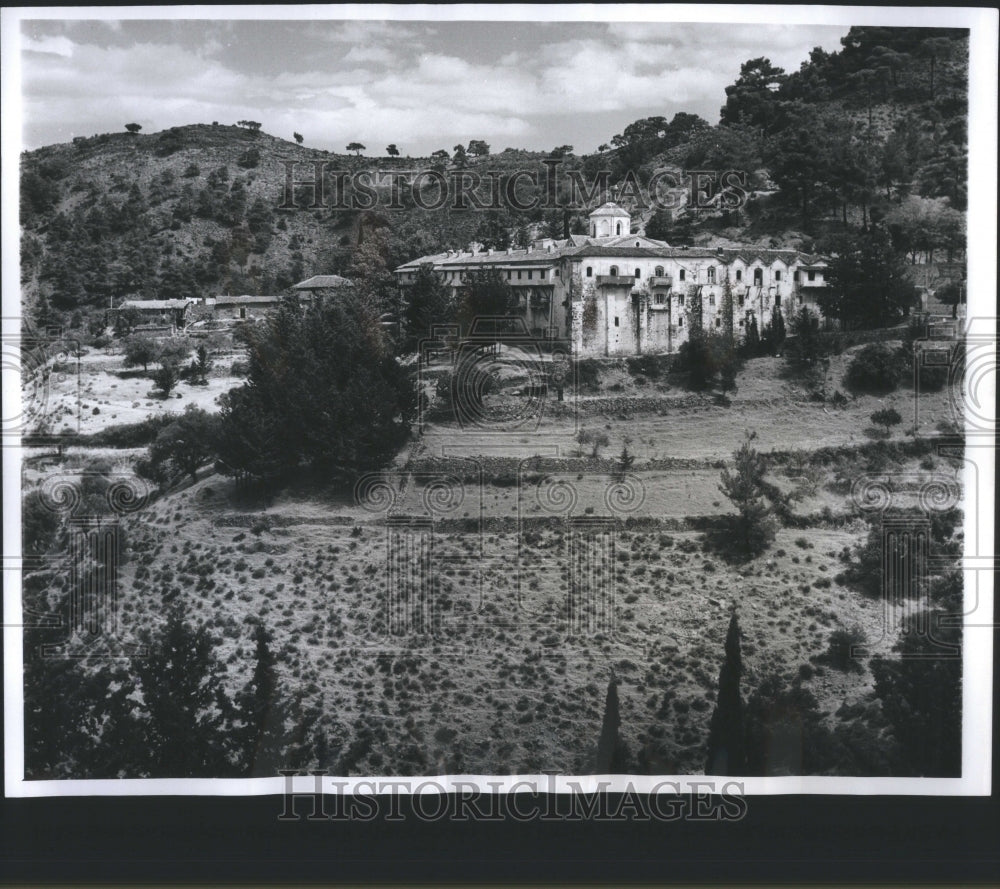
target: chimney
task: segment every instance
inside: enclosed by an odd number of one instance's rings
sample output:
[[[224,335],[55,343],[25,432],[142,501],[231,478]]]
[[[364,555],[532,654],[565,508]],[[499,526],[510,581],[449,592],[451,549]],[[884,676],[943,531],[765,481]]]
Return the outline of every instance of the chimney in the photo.
[[[488,249],[488,254],[489,256],[493,256],[494,252],[494,250],[492,247]]]
[[[506,248],[506,251],[507,255],[512,255],[513,249],[512,251],[512,247],[508,246],[508,248]]]

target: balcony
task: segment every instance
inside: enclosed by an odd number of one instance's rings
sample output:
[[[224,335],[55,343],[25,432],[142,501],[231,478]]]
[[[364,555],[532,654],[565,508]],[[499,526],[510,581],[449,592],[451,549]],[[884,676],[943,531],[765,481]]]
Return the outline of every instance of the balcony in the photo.
[[[637,279],[632,276],[610,275],[597,275],[596,282],[598,287],[624,287],[631,288],[635,286]]]
[[[649,284],[651,288],[668,288],[672,286],[672,276],[668,275],[662,276],[652,276],[649,280]]]

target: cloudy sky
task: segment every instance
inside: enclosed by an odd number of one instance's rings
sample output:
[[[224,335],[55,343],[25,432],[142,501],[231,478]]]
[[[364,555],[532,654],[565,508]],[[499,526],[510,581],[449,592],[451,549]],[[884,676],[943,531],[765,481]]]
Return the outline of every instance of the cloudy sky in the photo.
[[[258,21],[26,21],[21,22],[23,137],[27,148],[120,129],[128,122],[139,122],[146,133],[188,123],[231,123],[248,118],[262,122],[264,131],[285,138],[301,132],[307,146],[337,151],[356,139],[378,156],[391,141],[405,154],[419,155],[482,138],[497,152],[508,146],[540,150],[567,143],[588,153],[639,117],[689,111],[717,123],[725,86],[733,82],[743,61],[762,55],[788,70],[796,70],[814,46],[836,50],[847,26],[508,22]]]

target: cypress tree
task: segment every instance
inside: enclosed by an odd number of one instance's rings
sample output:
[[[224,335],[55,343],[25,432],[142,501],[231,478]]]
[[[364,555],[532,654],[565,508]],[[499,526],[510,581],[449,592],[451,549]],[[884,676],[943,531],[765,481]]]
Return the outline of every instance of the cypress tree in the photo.
[[[627,772],[628,762],[628,749],[619,737],[619,730],[621,723],[617,687],[618,681],[613,673],[608,684],[601,734],[598,745],[595,769],[595,774],[620,774]]]
[[[759,352],[761,347],[760,338],[756,317],[752,316],[746,330],[746,335],[744,343],[745,354],[751,357],[756,356]]]
[[[734,609],[730,622],[725,643],[725,659],[720,671],[717,704],[711,719],[706,766],[706,774],[719,775],[742,775],[746,765],[744,734],[744,707],[739,688],[742,669],[740,634],[737,615]]]
[[[255,631],[255,667],[250,681],[244,688],[241,702],[246,734],[246,740],[243,752],[247,775],[267,774],[261,768],[265,735],[274,722],[277,715],[276,700],[277,685],[276,660],[270,646],[271,637],[263,624],[257,624]]]

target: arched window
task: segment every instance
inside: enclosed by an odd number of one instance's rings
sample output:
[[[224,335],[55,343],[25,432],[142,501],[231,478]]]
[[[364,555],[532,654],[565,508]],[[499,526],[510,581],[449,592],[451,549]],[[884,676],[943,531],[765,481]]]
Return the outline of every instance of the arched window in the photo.
[[[760,268],[754,268],[754,286],[762,286],[763,280],[763,270]]]
[[[654,272],[655,276],[660,277],[664,276],[664,266],[656,266]]]
[[[587,267],[586,268],[586,276],[588,277],[592,277],[593,275],[593,268],[589,266]]]
[[[621,235],[621,223],[619,222],[620,223],[616,223],[616,235]]]
[[[634,271],[634,277],[638,280],[641,276],[641,269],[637,266]]]
[[[618,267],[616,266],[611,266],[609,274],[612,276],[617,276],[619,272],[618,271]]]
[[[742,270],[738,269],[737,269],[735,273],[735,278],[736,282],[741,282],[742,280]]]
[[[707,270],[707,279],[708,283],[716,283],[716,271],[715,267],[709,267]]]
[[[635,242],[635,247],[640,247],[640,242],[638,241]]]

